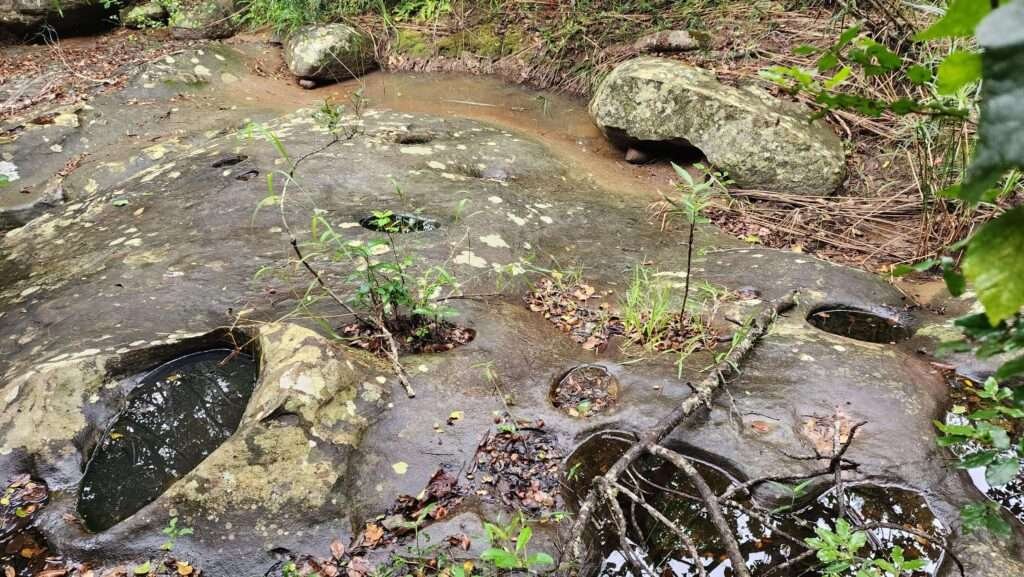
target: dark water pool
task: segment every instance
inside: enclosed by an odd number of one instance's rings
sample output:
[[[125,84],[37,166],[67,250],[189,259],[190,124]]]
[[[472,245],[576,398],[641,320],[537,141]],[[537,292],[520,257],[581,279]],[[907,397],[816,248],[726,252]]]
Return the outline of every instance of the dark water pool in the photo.
[[[144,376],[128,397],[126,405],[104,434],[88,462],[80,486],[78,510],[88,529],[102,532],[125,519],[156,498],[172,484],[195,467],[236,430],[254,386],[257,375],[257,365],[251,357],[226,349],[217,349],[183,356],[158,367]]]

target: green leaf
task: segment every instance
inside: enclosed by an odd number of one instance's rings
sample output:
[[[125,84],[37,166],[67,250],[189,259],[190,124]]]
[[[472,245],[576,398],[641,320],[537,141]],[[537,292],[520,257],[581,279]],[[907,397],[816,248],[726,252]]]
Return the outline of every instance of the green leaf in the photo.
[[[493,563],[497,568],[504,569],[513,569],[519,566],[518,560],[513,554],[503,549],[495,548],[489,548],[481,553],[481,560]]]
[[[909,67],[906,74],[908,79],[913,83],[917,85],[921,85],[929,82],[932,78],[932,74],[929,68],[919,64],[916,64]]]
[[[1015,479],[1019,471],[1020,463],[1017,458],[1009,458],[996,461],[987,467],[985,477],[987,482],[992,486],[1001,486],[1006,484]]]
[[[981,451],[961,458],[959,465],[959,468],[970,469],[983,466],[986,466],[992,462],[997,455],[997,451]]]
[[[1008,449],[1010,446],[1010,439],[1008,433],[1003,429],[999,427],[992,427],[988,433],[994,447],[998,449]]]
[[[521,553],[524,551],[532,536],[532,528],[526,526],[521,529],[518,535],[516,542],[516,552]]]
[[[1024,372],[1024,355],[1022,355],[1005,363],[999,367],[995,374],[995,377],[1000,380],[1005,379],[1017,374]]]
[[[1024,207],[1017,207],[983,226],[970,242],[963,264],[964,275],[971,281],[984,308],[989,322],[993,325],[1014,315],[1024,304],[1024,256]],[[1020,110],[1024,114],[1024,105]]]
[[[554,565],[554,560],[551,556],[546,553],[539,552],[537,553],[531,554],[527,560],[527,565],[531,567],[542,565]]]
[[[136,575],[148,575],[151,571],[151,563],[148,561],[140,565],[134,567],[133,572]]]
[[[982,21],[977,30],[978,42],[983,49],[982,60],[984,79],[978,131],[978,143],[975,157],[967,172],[960,196],[970,202],[977,202],[995,185],[1007,169],[1024,166],[1024,139],[1020,138],[1024,123],[1024,2],[1011,2],[1002,6]]]
[[[979,53],[958,51],[947,56],[939,66],[936,83],[939,94],[954,94],[962,87],[981,79],[982,73],[982,58]]]
[[[926,260],[913,264],[900,264],[893,267],[890,273],[892,276],[899,277],[915,272],[924,272],[934,267],[939,262],[934,259],[926,259]]]
[[[961,37],[973,35],[976,27],[991,10],[991,6],[989,0],[951,0],[943,17],[938,20],[925,30],[918,33],[915,37],[916,41],[930,40],[949,37]]]

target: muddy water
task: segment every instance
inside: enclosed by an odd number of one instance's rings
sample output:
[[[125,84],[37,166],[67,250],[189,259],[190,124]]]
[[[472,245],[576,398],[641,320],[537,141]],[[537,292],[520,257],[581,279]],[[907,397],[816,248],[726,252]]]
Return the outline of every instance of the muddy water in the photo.
[[[356,105],[377,109],[388,109],[407,113],[479,120],[524,133],[546,145],[582,176],[588,176],[603,186],[619,192],[638,194],[653,200],[659,198],[658,192],[668,192],[672,185],[672,171],[667,162],[636,166],[623,161],[623,152],[612,146],[592,122],[585,101],[554,93],[530,90],[495,78],[457,74],[425,74],[376,72],[355,80],[306,91],[290,82],[278,79],[262,79],[257,83],[240,82],[234,96],[248,104],[288,112],[302,106],[314,106],[326,101],[345,105],[350,110]]]

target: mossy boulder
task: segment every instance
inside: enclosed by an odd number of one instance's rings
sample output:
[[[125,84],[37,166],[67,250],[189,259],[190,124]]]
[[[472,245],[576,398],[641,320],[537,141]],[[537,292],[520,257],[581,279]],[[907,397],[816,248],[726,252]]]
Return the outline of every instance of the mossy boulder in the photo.
[[[183,39],[212,39],[229,37],[235,33],[236,27],[233,17],[235,9],[233,0],[184,0],[173,5],[170,12],[169,25],[173,37]]]
[[[164,5],[158,2],[149,2],[133,6],[122,9],[119,13],[120,22],[125,26],[131,28],[151,28],[160,26],[167,22],[168,14]]]
[[[661,143],[688,145],[698,148],[713,165],[725,170],[738,185],[744,188],[825,196],[835,191],[845,178],[845,162],[842,142],[832,131],[820,122],[812,122],[809,113],[801,107],[781,100],[759,89],[727,86],[719,82],[711,72],[668,59],[645,57],[628,61],[618,66],[601,82],[590,104],[590,113],[596,123],[607,136],[620,144]]]
[[[287,39],[284,46],[285,60],[291,72],[296,76],[302,78],[326,80],[340,80],[358,76],[376,65],[373,45],[370,40],[352,27],[341,23],[337,24],[307,26],[298,30]]]

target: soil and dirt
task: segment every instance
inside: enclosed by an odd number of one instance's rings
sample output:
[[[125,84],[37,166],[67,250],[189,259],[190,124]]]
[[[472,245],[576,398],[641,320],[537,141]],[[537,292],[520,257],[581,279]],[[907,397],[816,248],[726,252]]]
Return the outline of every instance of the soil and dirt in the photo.
[[[466,76],[374,74],[356,82],[304,91],[279,75],[280,48],[259,39],[236,38],[228,43],[200,43],[124,72],[124,84],[92,94],[86,106],[50,110],[88,91],[79,87],[45,101],[18,98],[17,140],[0,144],[34,187],[72,164],[58,179],[63,190],[0,239],[0,477],[15,480],[4,507],[4,535],[33,535],[32,555],[5,556],[15,570],[80,576],[137,574],[284,575],[299,571],[363,577],[413,545],[417,521],[454,555],[488,546],[482,523],[503,523],[518,510],[548,521],[574,501],[564,482],[585,486],[592,476],[571,467],[570,455],[598,430],[622,430],[630,441],[689,398],[720,350],[710,345],[687,356],[631,351],[616,310],[637,265],[651,266],[678,280],[691,263],[691,277],[745,296],[722,303],[716,316],[726,337],[770,302],[801,288],[798,308],[778,318],[719,396],[701,401],[701,417],[677,428],[666,442],[698,456],[709,479],[801,479],[816,472],[827,449],[848,442],[842,475],[852,496],[866,483],[924,494],[927,503],[884,492],[872,514],[905,527],[950,528],[950,546],[974,577],[1003,577],[1021,572],[1022,528],[1004,543],[961,533],[958,509],[980,495],[969,478],[945,467],[948,454],[935,445],[932,421],[948,407],[948,385],[927,358],[947,330],[946,317],[918,309],[910,341],[867,342],[820,330],[806,321],[822,305],[867,311],[908,309],[907,297],[872,274],[820,260],[807,252],[871,267],[927,252],[944,228],[919,244],[917,224],[932,209],[908,190],[876,212],[852,212],[858,196],[839,196],[836,228],[782,227],[764,215],[784,204],[827,221],[827,200],[781,199],[725,207],[718,220],[781,250],[749,245],[708,225],[699,227],[692,264],[682,234],[651,220],[648,205],[673,189],[667,165],[627,165],[590,123],[581,101]],[[105,531],[87,532],[76,513],[76,496],[88,454],[82,446],[101,439],[144,373],[184,354],[257,342],[259,374],[236,428],[164,492]],[[442,225],[428,235],[402,234],[403,248],[421,264],[450,267],[464,294],[491,296],[452,300],[453,325],[434,326],[453,347],[407,347],[400,358],[418,392],[407,399],[372,333],[353,328],[371,351],[339,345],[316,331],[318,319],[345,326],[328,305],[297,315],[311,281],[289,248],[317,208],[354,243],[375,237],[358,222],[372,211],[401,206],[401,214],[426,214]],[[728,81],[796,41],[826,38],[821,18],[764,16],[774,27],[758,50],[722,55],[755,24],[748,6],[723,11],[711,51],[676,55],[702,63],[725,62],[718,73]],[[889,126],[840,118],[855,141],[851,192],[871,188],[859,164]],[[256,212],[284,161],[274,141],[302,163],[286,203]],[[352,132],[347,140],[334,139],[309,108],[326,98],[347,105],[337,121]],[[583,419],[553,405],[551,386],[579,367],[598,364],[609,378],[572,380],[561,394]],[[531,550],[558,552],[566,542],[567,522],[536,524]],[[158,553],[171,518],[195,532],[176,541],[173,557]],[[317,260],[324,281],[344,291],[351,269]],[[751,491],[769,507],[785,501],[767,483]],[[573,81],[557,65],[534,71],[569,86]],[[20,47],[41,62],[52,47]],[[628,50],[601,55],[601,65],[629,57]],[[651,23],[649,18],[620,27],[624,36]],[[766,536],[748,543],[755,550],[779,543]],[[253,120],[275,138],[243,128]],[[931,574],[956,575],[948,561]],[[693,501],[678,500],[682,519]],[[221,326],[237,329],[227,343]]]

